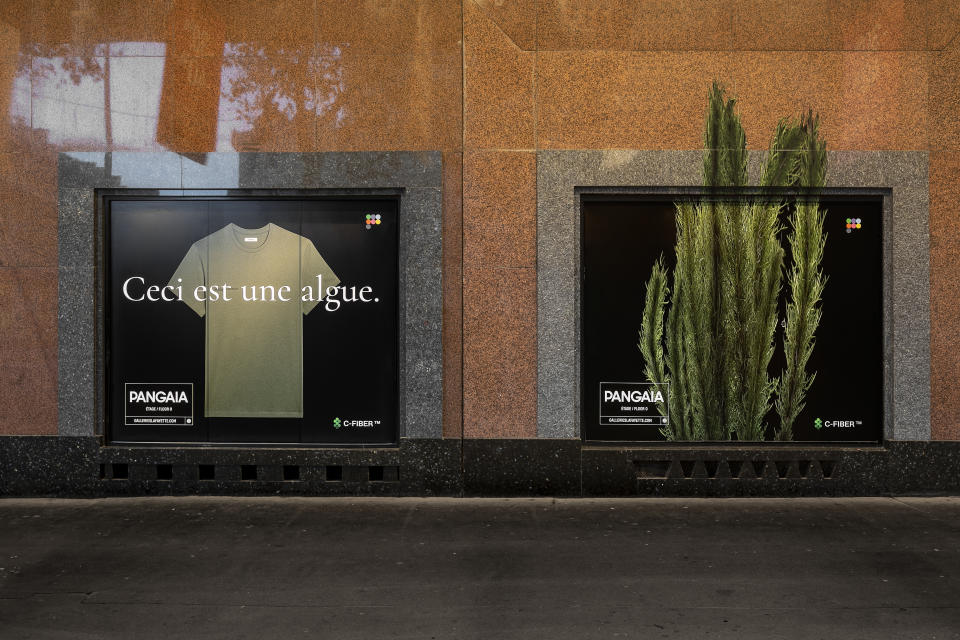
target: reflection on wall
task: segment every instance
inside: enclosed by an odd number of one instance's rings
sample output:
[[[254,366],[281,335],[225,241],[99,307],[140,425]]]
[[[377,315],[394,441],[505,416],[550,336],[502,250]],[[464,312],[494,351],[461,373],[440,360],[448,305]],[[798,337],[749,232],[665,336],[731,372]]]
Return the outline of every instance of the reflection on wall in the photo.
[[[167,42],[137,41],[56,44],[21,41],[19,30],[0,21],[0,115],[0,142],[5,150],[11,150],[11,127],[20,131],[20,138],[53,150],[121,150],[198,152],[260,150],[313,150],[319,117],[327,129],[337,128],[346,116],[340,98],[344,88],[343,45],[317,45],[306,49],[248,42],[226,42],[223,27],[207,15],[202,27],[187,28],[183,25],[199,23],[188,13],[173,9]]]
[[[292,151],[455,148],[462,137],[461,3],[375,0],[309,0],[305,2],[270,2],[199,0],[164,0],[160,2],[128,2],[113,0],[0,0],[0,20],[19,34],[9,51],[16,51],[16,79],[0,103],[1,113],[18,118],[23,135],[46,140],[44,148],[54,151],[173,150],[181,153],[243,150]],[[0,49],[6,38],[0,31]]]
[[[29,74],[31,89],[30,123],[33,128],[46,131],[48,143],[60,148],[83,149],[144,149],[159,148],[154,139],[160,100],[164,57],[114,57],[107,55],[79,55],[75,48],[67,46],[51,47],[33,45]],[[108,53],[108,46],[97,47]]]
[[[13,123],[43,131],[47,143],[61,150],[113,150],[238,151],[264,148],[309,150],[312,146],[318,116],[331,128],[338,126],[345,115],[337,100],[344,87],[340,46],[318,47],[317,52],[307,56],[243,43],[225,43],[223,59],[207,57],[166,59],[164,43],[123,43],[97,46],[104,52],[134,48],[158,53],[150,56],[84,55],[68,45],[51,47],[32,44],[30,52],[0,68],[0,86],[3,90],[2,112],[9,114],[3,125]],[[7,43],[0,33],[0,44]]]
[[[228,43],[225,48],[225,57],[221,83],[221,113],[222,117],[218,141],[218,150],[252,150],[265,148],[309,150],[313,149],[318,117],[331,126],[338,126],[344,116],[343,108],[337,104],[344,87],[341,46],[318,44],[315,50],[305,54],[301,51],[248,43]]]

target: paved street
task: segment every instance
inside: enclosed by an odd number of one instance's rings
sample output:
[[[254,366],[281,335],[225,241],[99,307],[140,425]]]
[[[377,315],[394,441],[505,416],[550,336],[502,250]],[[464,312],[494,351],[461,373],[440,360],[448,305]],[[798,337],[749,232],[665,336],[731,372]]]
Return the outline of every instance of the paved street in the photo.
[[[556,638],[831,638],[960,638],[960,498],[762,499],[685,500],[152,498],[93,500],[8,499],[0,501],[0,638],[320,638],[353,639],[398,638]]]

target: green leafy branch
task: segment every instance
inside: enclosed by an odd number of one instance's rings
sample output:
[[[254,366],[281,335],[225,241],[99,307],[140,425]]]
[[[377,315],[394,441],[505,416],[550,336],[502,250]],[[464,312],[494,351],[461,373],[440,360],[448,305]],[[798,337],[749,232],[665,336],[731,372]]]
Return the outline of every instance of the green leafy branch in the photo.
[[[709,195],[700,201],[676,203],[677,240],[673,273],[658,259],[646,284],[645,301],[638,341],[648,381],[670,383],[667,406],[658,406],[662,415],[669,415],[671,423],[660,430],[670,440],[762,440],[767,430],[765,417],[774,405],[781,417],[777,438],[791,440],[793,425],[815,376],[806,371],[820,317],[819,305],[825,281],[820,268],[824,247],[823,216],[814,197],[793,206],[788,237],[792,260],[788,282],[790,293],[784,326],[785,369],[779,378],[771,378],[768,373],[775,346],[779,296],[782,288],[784,257],[780,216],[788,204],[784,198],[730,198],[725,189],[747,186],[746,138],[733,99],[725,99],[723,88],[716,81],[709,92],[704,141],[703,177]],[[761,188],[800,187],[812,190],[823,186],[826,168],[825,144],[819,137],[819,120],[811,113],[797,120],[782,120],[777,126],[762,173]]]

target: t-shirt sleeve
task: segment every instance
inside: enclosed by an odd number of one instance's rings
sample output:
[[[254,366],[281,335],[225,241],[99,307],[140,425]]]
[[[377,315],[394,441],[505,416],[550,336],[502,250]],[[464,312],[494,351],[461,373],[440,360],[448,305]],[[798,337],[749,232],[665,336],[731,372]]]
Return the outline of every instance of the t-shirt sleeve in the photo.
[[[197,300],[194,294],[196,288],[205,284],[204,270],[199,249],[195,243],[190,248],[182,260],[176,271],[171,278],[168,285],[175,288],[181,286],[181,301],[185,303],[202,318],[205,314],[205,304]]]
[[[329,266],[317,250],[312,241],[301,237],[301,288],[309,286],[313,292],[312,300],[301,298],[302,314],[307,315],[319,303],[320,299],[326,297],[326,292],[329,287],[337,286],[340,282],[338,277]]]

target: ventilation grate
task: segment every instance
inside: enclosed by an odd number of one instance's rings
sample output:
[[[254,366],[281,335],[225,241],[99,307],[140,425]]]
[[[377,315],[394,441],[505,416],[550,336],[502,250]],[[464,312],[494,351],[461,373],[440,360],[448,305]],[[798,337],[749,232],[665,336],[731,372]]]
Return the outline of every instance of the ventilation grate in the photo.
[[[317,472],[324,481],[339,483],[395,483],[400,481],[400,470],[398,465],[327,465],[318,468],[296,464],[289,464],[260,466],[256,464],[234,464],[209,464],[181,465],[183,472],[188,474],[194,468],[197,482],[206,483],[218,480],[230,482],[273,482],[281,480],[285,482],[303,482],[305,470],[309,482],[315,481]],[[160,482],[174,482],[174,463],[154,463],[134,465],[135,477],[139,480],[150,480]],[[97,472],[100,481],[129,481],[131,477],[129,463],[98,463]],[[651,473],[660,474],[656,477],[667,478],[671,461],[658,461]],[[189,482],[191,478],[178,476],[181,482]]]
[[[681,460],[680,463],[682,474],[684,478],[692,478],[696,464],[696,461],[686,460]]]
[[[650,481],[663,480],[670,478],[694,479],[699,481],[716,480],[728,481],[733,480],[794,480],[817,481],[836,477],[837,461],[833,460],[802,459],[756,460],[682,459],[677,461],[663,460],[632,460],[637,479]],[[370,481],[375,481],[380,478],[378,468],[371,467]]]
[[[787,478],[789,474],[791,465],[791,461],[776,461],[775,464],[776,469],[778,478],[783,479]]]
[[[642,479],[651,478],[667,478],[671,464],[670,460],[663,460],[659,461],[634,461],[637,477]]]
[[[830,460],[819,460],[822,473],[824,479],[831,479],[834,475],[836,471],[836,461]]]
[[[343,467],[339,465],[328,465],[325,469],[325,473],[326,481],[331,482],[338,482],[343,480]]]
[[[399,468],[396,466],[386,466],[374,465],[369,467],[368,468],[368,478],[370,482],[397,482],[399,479]]]

